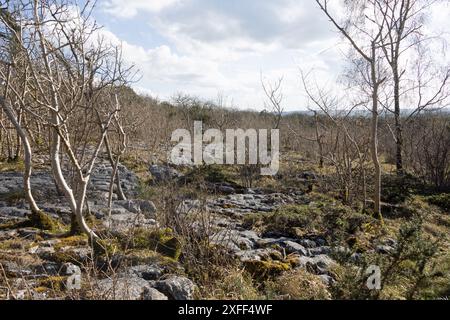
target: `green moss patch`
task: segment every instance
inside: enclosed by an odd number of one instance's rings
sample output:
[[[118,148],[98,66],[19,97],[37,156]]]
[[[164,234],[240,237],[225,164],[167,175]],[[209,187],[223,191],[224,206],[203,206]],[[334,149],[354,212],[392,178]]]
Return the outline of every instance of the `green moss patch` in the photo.
[[[55,220],[45,213],[41,211],[37,212],[29,215],[27,220],[16,222],[5,223],[0,225],[0,230],[10,230],[24,228],[36,228],[41,230],[50,231],[55,231],[60,229],[60,224]]]
[[[51,231],[55,231],[58,227],[58,223],[45,213],[41,211],[35,213],[33,213],[29,216],[30,226],[33,227],[43,230]]]
[[[39,280],[38,283],[38,290],[43,291],[45,291],[44,287],[50,289],[54,291],[61,291],[65,290],[66,286],[67,277],[61,276],[52,276]]]
[[[174,235],[173,231],[169,228],[162,229],[137,229],[134,234],[133,238],[131,240],[131,248],[138,249],[150,249],[175,260],[178,260],[181,254],[181,243],[179,239]]]
[[[249,260],[244,263],[245,268],[254,278],[261,279],[266,279],[270,278],[275,277],[291,269],[291,264],[286,262],[276,261],[271,261]]]

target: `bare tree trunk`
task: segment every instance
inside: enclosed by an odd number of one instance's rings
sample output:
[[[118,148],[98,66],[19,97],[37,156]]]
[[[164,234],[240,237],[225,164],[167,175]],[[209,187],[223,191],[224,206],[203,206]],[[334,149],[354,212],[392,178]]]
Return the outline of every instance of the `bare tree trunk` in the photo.
[[[398,72],[398,67],[396,66],[392,69],[394,69],[394,109],[395,124],[396,152],[396,168],[399,175],[403,174],[403,159],[402,155],[403,149],[403,141],[401,117],[400,102],[400,78]]]
[[[91,240],[94,241],[98,240],[100,238],[94,232],[87,224],[84,218],[83,214],[83,210],[86,197],[87,187],[88,183],[88,179],[82,179],[80,182],[77,195],[77,206],[75,214],[78,225],[82,232],[89,236],[90,236]]]
[[[373,196],[374,206],[374,211],[379,217],[382,224],[383,224],[383,219],[381,211],[381,167],[378,155],[378,94],[380,82],[378,79],[376,71],[376,46],[375,42],[372,42],[372,59],[370,64],[371,66],[371,79],[373,88],[372,101],[372,110],[371,133],[371,151],[372,159],[374,167],[374,192]]]
[[[54,178],[60,190],[62,190],[68,201],[73,214],[77,215],[77,203],[72,189],[70,188],[65,179],[61,167],[60,153],[61,143],[61,139],[59,130],[61,130],[61,123],[59,115],[60,110],[57,91],[53,77],[53,71],[50,65],[46,44],[42,30],[38,12],[38,2],[35,0],[34,7],[34,18],[37,24],[37,33],[39,37],[40,48],[43,56],[43,62],[47,75],[50,86],[52,109],[49,111],[51,115],[51,126],[52,124],[50,139],[51,137],[51,146],[50,150],[51,166]],[[76,232],[76,226],[72,224],[71,227],[71,232]],[[81,224],[79,227],[82,228]],[[83,220],[82,215],[81,218]]]
[[[316,138],[319,150],[319,168],[321,168],[322,169],[324,165],[324,161],[323,146],[322,138],[319,132],[319,124],[318,115],[316,111],[314,111],[315,126],[315,130]]]
[[[16,149],[14,157],[14,160],[18,160],[20,157],[21,149],[21,145],[22,137],[19,133],[17,136],[16,147]],[[22,124],[22,118],[23,112],[22,108],[19,108],[17,118],[17,123],[20,128]],[[17,128],[15,124],[16,130]]]
[[[31,191],[31,186],[30,182],[31,172],[32,171],[31,167],[32,153],[30,145],[26,134],[14,114],[14,111],[7,104],[4,97],[0,97],[0,103],[8,118],[15,127],[18,134],[22,142],[24,149],[24,163],[25,167],[23,180],[24,182],[24,190],[26,198],[30,206],[30,208],[33,214],[39,213],[40,210],[35,201]]]
[[[120,161],[119,155],[114,161],[114,159],[110,145],[108,136],[106,136],[105,139],[105,144],[108,155],[109,160],[113,171],[112,173],[110,189],[110,198],[112,198],[112,186],[115,180],[117,190],[116,190],[119,201],[120,200],[127,200],[127,198],[123,191],[123,190],[121,186],[120,177],[118,169],[119,159]],[[111,199],[109,199],[108,203],[110,206]]]
[[[360,154],[360,167],[362,178],[362,184],[363,202],[362,200],[363,208],[363,212],[365,212],[367,208],[367,188],[366,175],[366,171],[364,166],[364,162]]]
[[[4,131],[5,132],[6,140],[6,156],[8,160],[10,160],[12,155],[11,144],[12,146],[11,137],[8,128],[4,125],[3,121],[0,121],[0,125]],[[2,148],[2,154],[4,151],[4,145],[3,143],[1,144]]]

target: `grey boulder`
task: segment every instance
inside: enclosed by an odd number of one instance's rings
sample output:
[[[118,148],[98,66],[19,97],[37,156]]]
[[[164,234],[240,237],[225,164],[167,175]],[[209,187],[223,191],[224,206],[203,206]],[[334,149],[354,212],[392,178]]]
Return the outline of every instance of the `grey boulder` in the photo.
[[[174,276],[167,279],[155,282],[154,287],[158,290],[165,294],[170,298],[174,300],[192,300],[195,288],[195,284],[189,279],[184,277],[178,276]]]
[[[166,166],[156,165],[151,165],[149,169],[156,183],[157,182],[167,182],[167,181],[176,179],[182,176],[178,171],[170,167]]]
[[[104,298],[108,300],[167,300],[167,297],[156,289],[151,287],[149,283],[145,280],[141,278],[133,277],[122,277],[124,278],[112,279],[109,278],[98,281],[98,286]]]

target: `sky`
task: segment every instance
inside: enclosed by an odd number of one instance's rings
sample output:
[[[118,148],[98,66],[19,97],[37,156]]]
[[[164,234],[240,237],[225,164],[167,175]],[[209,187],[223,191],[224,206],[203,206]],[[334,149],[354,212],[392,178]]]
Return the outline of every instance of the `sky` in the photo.
[[[180,92],[214,100],[220,95],[226,98],[227,105],[243,109],[264,110],[265,99],[261,78],[269,84],[282,77],[283,106],[286,111],[305,110],[308,104],[302,89],[299,70],[314,70],[323,84],[332,83],[336,80],[343,68],[343,40],[319,9],[313,0],[119,0],[98,0],[94,14],[95,19],[104,26],[103,33],[114,40],[122,42],[124,59],[139,70],[140,80],[132,85],[136,91],[154,96],[162,100],[169,100],[175,93]],[[436,9],[431,20],[434,28],[445,26],[450,19],[450,7]]]

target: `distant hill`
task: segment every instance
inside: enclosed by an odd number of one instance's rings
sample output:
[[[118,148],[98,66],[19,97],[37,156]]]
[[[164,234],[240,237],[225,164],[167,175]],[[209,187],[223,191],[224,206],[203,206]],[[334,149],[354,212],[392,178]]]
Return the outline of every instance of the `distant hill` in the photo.
[[[449,108],[437,109],[426,109],[421,111],[420,114],[428,114],[432,113],[435,114],[450,115],[450,106]],[[310,110],[299,110],[297,111],[291,111],[283,112],[283,116],[301,115],[310,116],[314,116],[314,111]],[[365,116],[369,117],[371,115],[371,111],[366,109],[360,109],[352,111],[352,116]],[[407,116],[411,115],[414,111],[414,109],[405,109],[401,111],[402,116]],[[346,114],[347,110],[335,110],[333,113],[336,115],[342,114],[340,115]],[[384,110],[381,115],[389,117],[394,114],[390,112],[385,110]],[[323,113],[320,109],[316,111],[320,114]]]

